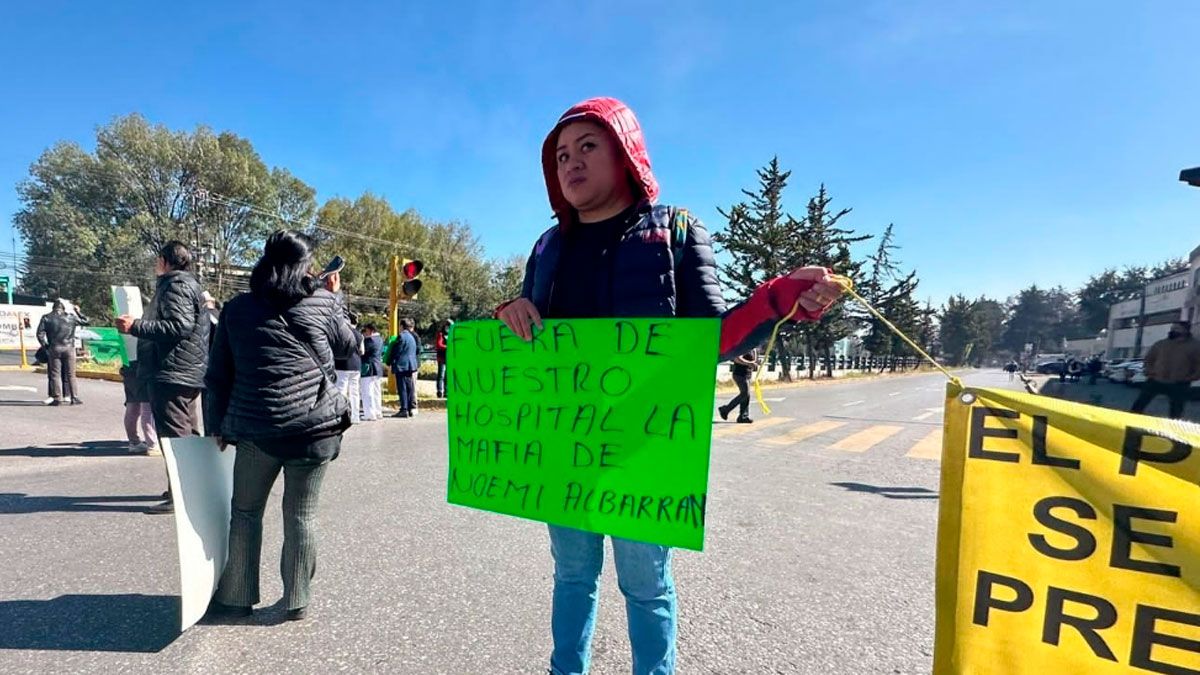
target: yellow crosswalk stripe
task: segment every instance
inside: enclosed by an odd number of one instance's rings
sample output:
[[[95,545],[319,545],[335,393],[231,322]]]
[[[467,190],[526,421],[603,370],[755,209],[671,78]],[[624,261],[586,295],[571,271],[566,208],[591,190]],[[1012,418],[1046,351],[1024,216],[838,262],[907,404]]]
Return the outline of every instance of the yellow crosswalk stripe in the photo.
[[[939,428],[930,432],[913,446],[905,456],[909,458],[936,460],[940,460],[942,452],[942,441],[943,431]]]
[[[752,424],[737,424],[723,425],[715,429],[713,433],[713,438],[718,438],[748,433],[749,432],[793,421],[794,418],[773,416],[757,420]]]
[[[877,444],[904,430],[902,426],[876,425],[851,435],[832,445],[833,449],[849,452],[865,452]]]
[[[779,436],[766,439],[763,442],[770,445],[790,445],[801,441],[813,436],[823,433],[845,426],[845,422],[834,421],[830,420],[823,420],[799,427]]]

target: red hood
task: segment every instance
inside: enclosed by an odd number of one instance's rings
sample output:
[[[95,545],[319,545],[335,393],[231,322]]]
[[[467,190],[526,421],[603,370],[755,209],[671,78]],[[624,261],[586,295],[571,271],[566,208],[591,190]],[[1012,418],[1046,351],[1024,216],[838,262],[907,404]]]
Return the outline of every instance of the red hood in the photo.
[[[599,123],[610,131],[619,142],[628,168],[643,192],[643,197],[653,203],[659,195],[659,186],[652,172],[649,157],[641,127],[632,110],[622,102],[614,98],[600,97],[586,100],[571,107],[563,114],[548,135],[543,145],[542,163],[550,204],[561,223],[569,221],[563,217],[574,211],[563,195],[558,182],[556,156],[557,138],[560,130],[565,124],[582,119],[588,119]]]

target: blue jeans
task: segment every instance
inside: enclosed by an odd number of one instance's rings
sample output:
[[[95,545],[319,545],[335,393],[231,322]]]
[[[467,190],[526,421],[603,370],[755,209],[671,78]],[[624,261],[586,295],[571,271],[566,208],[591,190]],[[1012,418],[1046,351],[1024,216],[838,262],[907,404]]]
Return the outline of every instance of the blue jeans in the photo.
[[[613,537],[612,541],[619,586],[626,599],[628,627],[633,656],[633,675],[671,675],[675,670],[677,619],[677,601],[671,569],[671,548],[630,541]],[[555,675],[582,675],[588,672],[597,607],[599,578],[603,565],[605,536],[552,525],[549,529],[552,554],[555,561],[552,625],[554,648],[551,658],[551,672]]]

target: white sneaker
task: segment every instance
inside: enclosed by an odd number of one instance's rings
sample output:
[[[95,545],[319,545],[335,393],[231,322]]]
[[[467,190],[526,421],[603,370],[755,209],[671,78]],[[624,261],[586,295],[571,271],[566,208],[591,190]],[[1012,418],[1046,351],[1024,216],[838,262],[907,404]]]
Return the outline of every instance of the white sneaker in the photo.
[[[52,397],[48,397],[43,400],[43,404],[48,405],[52,404],[56,399]]]

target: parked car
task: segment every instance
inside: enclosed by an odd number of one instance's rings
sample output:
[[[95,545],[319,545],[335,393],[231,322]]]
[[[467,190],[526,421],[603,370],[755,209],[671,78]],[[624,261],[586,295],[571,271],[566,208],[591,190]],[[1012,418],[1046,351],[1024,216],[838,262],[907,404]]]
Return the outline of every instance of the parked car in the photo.
[[[1113,375],[1120,367],[1129,362],[1129,359],[1112,359],[1104,364],[1101,374],[1104,378],[1112,379]]]
[[[1038,374],[1053,375],[1057,375],[1061,373],[1066,364],[1065,361],[1059,360],[1053,360],[1051,361],[1040,361],[1035,365],[1035,370]]]
[[[1141,375],[1141,381],[1144,382],[1144,365],[1142,360],[1131,360],[1118,368],[1110,379],[1114,382],[1125,384],[1131,386],[1135,385],[1133,379],[1135,375]]]

